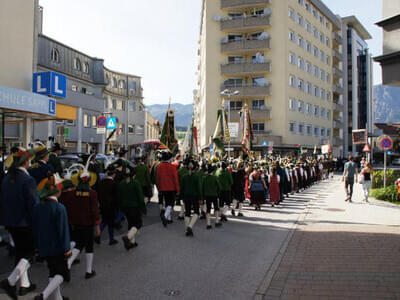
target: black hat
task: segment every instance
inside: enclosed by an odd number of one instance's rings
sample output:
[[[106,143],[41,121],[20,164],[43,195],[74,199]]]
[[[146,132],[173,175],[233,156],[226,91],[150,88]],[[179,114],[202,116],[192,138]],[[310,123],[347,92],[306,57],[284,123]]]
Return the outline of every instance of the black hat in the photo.
[[[172,153],[166,150],[164,150],[163,152],[162,150],[161,156],[161,160],[163,161],[167,161],[171,159],[172,157]]]
[[[124,155],[129,151],[127,149],[123,148],[120,149],[118,154],[120,155],[118,156],[122,156]]]
[[[58,143],[54,143],[53,147],[51,148],[51,152],[54,152],[59,150],[61,151],[65,151],[65,149],[61,148],[60,144]]]

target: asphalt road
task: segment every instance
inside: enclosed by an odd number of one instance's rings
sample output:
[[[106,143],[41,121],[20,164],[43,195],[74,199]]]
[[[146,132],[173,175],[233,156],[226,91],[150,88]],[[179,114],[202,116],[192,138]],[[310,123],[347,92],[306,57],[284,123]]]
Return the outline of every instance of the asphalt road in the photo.
[[[300,194],[296,194],[285,200],[281,206],[273,208],[268,205],[263,206],[261,211],[257,211],[246,205],[243,218],[232,217],[220,228],[206,229],[205,220],[199,220],[194,228],[194,238],[185,237],[183,221],[176,221],[177,211],[175,215],[174,223],[164,228],[159,221],[158,205],[154,202],[149,204],[148,215],[144,219],[145,225],[137,236],[138,247],[128,252],[124,249],[119,235],[119,244],[109,247],[107,240],[107,231],[103,232],[103,243],[95,247],[94,268],[98,275],[90,280],[84,280],[85,268],[85,257],[81,254],[81,263],[72,267],[72,282],[62,285],[62,294],[73,300],[102,299],[213,299],[251,299],[256,291],[294,224],[311,199],[316,199],[330,193],[328,182],[323,182]],[[31,266],[30,273],[33,282],[38,284],[38,293],[47,285],[47,269],[44,264],[38,263]],[[5,278],[12,269],[12,260],[7,257],[5,249],[0,247],[0,279]],[[19,299],[32,299],[37,293],[33,293]],[[0,289],[0,300],[8,299]]]

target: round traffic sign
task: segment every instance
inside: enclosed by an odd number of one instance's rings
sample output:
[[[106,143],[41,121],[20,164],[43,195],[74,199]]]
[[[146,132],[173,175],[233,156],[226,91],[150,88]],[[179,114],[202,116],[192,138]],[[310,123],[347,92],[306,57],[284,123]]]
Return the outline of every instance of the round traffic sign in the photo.
[[[107,118],[104,116],[99,116],[97,119],[97,125],[99,128],[103,128],[106,127],[107,122]]]
[[[393,140],[388,136],[383,137],[380,141],[379,144],[379,145],[382,150],[386,151],[390,150],[393,146]]]

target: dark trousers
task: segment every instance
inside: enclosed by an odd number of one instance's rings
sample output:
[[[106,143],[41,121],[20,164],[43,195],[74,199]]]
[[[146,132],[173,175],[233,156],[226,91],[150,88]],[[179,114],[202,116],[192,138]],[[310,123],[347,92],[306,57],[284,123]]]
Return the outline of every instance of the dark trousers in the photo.
[[[162,198],[165,204],[165,207],[170,206],[172,206],[173,207],[175,202],[176,192],[174,191],[162,191],[164,192],[160,192],[162,196]]]
[[[231,203],[231,192],[229,191],[221,191],[219,197],[219,207],[221,207],[221,209],[224,205],[228,205],[228,207]]]
[[[185,196],[184,198],[185,212],[185,216],[190,218],[192,209],[193,209],[194,213],[195,214],[199,215],[199,201],[198,197],[190,196]]]
[[[351,199],[353,192],[354,179],[348,178],[346,178],[345,181],[345,189],[347,196],[350,196],[350,200]]]
[[[128,230],[129,230],[133,227],[137,227],[135,228],[139,229],[143,226],[141,212],[140,208],[132,207],[124,207],[123,210],[127,219],[128,225]]]
[[[219,211],[218,199],[217,196],[206,196],[205,199],[206,201],[207,213],[210,213],[211,211],[211,206],[213,205],[215,211]]]
[[[6,228],[12,236],[15,246],[15,265],[20,261],[20,259],[24,258],[28,260],[33,256],[34,252],[34,241],[32,229],[29,227],[8,227]]]
[[[85,249],[86,253],[93,253],[94,237],[94,227],[92,226],[78,225],[73,225],[73,239],[76,243],[76,248],[78,249],[82,252],[83,249]]]
[[[67,260],[64,255],[59,255],[57,256],[50,256],[45,258],[49,271],[49,278],[54,278],[56,274],[62,276],[65,281],[68,282],[70,281],[70,273],[68,269]]]

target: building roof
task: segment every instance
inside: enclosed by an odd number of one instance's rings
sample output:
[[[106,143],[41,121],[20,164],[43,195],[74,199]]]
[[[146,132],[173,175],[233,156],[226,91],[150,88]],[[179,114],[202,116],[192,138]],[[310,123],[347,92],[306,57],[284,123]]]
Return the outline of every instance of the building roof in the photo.
[[[378,62],[384,65],[385,64],[396,63],[399,61],[400,57],[400,51],[396,51],[398,52],[394,52],[387,54],[383,55],[374,57],[374,61]]]
[[[372,39],[372,36],[371,35],[361,23],[354,15],[350,16],[344,17],[342,19],[342,23],[344,23],[353,28],[357,31],[359,35],[363,40],[367,40]]]
[[[374,23],[378,26],[383,27],[391,25],[400,23],[400,14],[396,14],[398,15],[395,15],[386,19],[380,21],[376,23]]]
[[[383,132],[383,134],[390,135],[398,135],[400,130],[400,123],[376,123],[374,124],[379,130],[380,128]]]
[[[336,27],[336,28],[340,29],[341,27],[340,17],[339,19],[321,0],[310,0],[310,2],[328,18]]]

